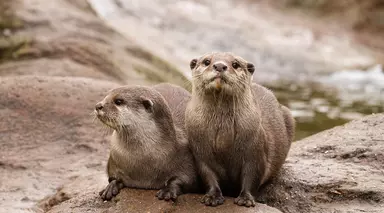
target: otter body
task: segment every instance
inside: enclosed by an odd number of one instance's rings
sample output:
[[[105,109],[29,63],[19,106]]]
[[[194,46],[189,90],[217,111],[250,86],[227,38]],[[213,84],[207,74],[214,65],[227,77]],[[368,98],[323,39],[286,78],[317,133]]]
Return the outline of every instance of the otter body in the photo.
[[[237,205],[254,206],[255,202],[253,195],[261,186],[278,172],[285,160],[292,142],[295,129],[295,122],[287,108],[279,104],[273,93],[264,87],[251,83],[254,66],[243,59],[230,53],[214,53],[205,55],[198,59],[193,59],[190,66],[193,71],[193,87],[192,98],[187,107],[185,119],[187,134],[199,173],[207,188],[207,192],[201,201],[207,205],[214,206],[221,205],[224,201],[222,190],[229,193],[235,193],[239,196],[234,200]]]
[[[196,186],[196,173],[192,156],[188,148],[188,143],[184,130],[184,114],[187,102],[190,97],[190,93],[180,87],[169,84],[160,84],[152,87],[138,86],[125,86],[114,89],[100,102],[96,106],[97,117],[106,125],[114,129],[111,142],[110,155],[108,160],[107,171],[109,179],[109,185],[99,193],[103,200],[109,200],[120,192],[122,188],[127,187],[145,189],[161,189],[157,194],[158,199],[174,199],[183,192],[193,190]]]

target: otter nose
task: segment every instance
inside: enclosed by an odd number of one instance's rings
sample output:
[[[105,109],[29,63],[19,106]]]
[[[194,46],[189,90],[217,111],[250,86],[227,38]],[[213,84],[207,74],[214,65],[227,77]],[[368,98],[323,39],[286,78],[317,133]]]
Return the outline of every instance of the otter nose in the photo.
[[[103,107],[102,103],[97,103],[95,107],[97,111],[98,110],[102,110],[103,108]]]
[[[215,63],[213,66],[214,69],[219,72],[222,72],[227,70],[227,66],[225,64],[221,63]]]

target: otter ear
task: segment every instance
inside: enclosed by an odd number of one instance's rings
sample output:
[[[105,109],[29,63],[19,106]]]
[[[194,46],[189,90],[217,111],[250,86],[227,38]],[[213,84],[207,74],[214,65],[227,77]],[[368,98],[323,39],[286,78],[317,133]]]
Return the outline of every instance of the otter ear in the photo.
[[[142,96],[141,98],[141,102],[145,109],[149,112],[153,112],[153,101],[148,98]]]
[[[192,59],[190,63],[190,67],[192,71],[196,66],[197,64],[197,59]]]
[[[252,75],[254,73],[255,69],[254,65],[251,63],[247,63],[247,67],[248,73],[249,71]]]

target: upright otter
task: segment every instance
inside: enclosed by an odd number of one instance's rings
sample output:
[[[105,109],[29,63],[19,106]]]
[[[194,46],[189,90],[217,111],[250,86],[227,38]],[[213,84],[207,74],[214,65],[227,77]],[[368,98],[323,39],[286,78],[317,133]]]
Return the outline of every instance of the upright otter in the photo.
[[[248,62],[242,58],[231,53],[210,53],[202,56],[198,59],[191,60],[190,65],[192,72],[192,98],[188,104],[186,111],[185,124],[189,141],[200,176],[207,187],[207,191],[201,200],[205,205],[212,206],[223,204],[224,200],[222,190],[234,193],[239,196],[234,200],[237,205],[250,207],[256,205],[253,195],[259,188],[263,184],[276,174],[284,162],[293,139],[295,128],[295,122],[289,110],[280,104],[271,91],[260,85],[250,83],[255,69],[253,64]]]
[[[174,200],[183,192],[194,189],[196,185],[196,172],[184,130],[184,114],[187,102],[190,97],[190,93],[180,87],[169,84],[160,84],[153,87],[139,86],[124,86],[111,90],[105,98],[95,106],[96,115],[103,123],[114,130],[112,135],[110,155],[108,160],[107,171],[109,178],[109,183],[106,188],[99,193],[103,200],[109,200],[116,196],[123,187],[147,189],[160,189],[156,195],[159,199]]]

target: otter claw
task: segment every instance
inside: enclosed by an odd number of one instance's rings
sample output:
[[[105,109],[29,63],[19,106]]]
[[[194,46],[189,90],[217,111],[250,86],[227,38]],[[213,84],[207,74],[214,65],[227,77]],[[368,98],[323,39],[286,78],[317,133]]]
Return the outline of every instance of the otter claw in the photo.
[[[167,201],[171,200],[174,201],[176,200],[178,195],[177,190],[173,188],[166,187],[160,190],[156,193],[156,197],[160,200],[164,200]]]
[[[100,191],[99,194],[104,201],[106,200],[110,200],[119,193],[120,189],[116,180],[112,180],[106,187],[106,188]]]
[[[225,199],[222,195],[207,194],[203,196],[201,200],[201,203],[203,203],[207,206],[212,206],[214,207],[220,205],[224,203]]]
[[[245,195],[241,195],[234,200],[234,203],[240,206],[253,207],[254,207],[256,203],[252,195],[248,194],[243,194]]]
[[[99,192],[99,196],[100,196],[104,193],[105,189],[104,189]]]

